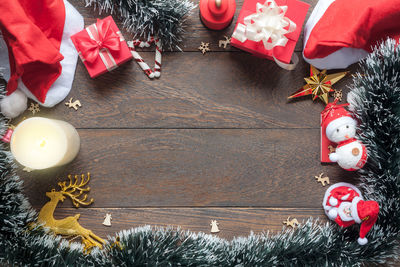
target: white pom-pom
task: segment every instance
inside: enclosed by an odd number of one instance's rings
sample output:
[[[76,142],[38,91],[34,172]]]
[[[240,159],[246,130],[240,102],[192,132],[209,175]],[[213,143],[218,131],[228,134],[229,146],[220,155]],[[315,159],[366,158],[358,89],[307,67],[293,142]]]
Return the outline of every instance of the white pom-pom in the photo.
[[[333,220],[336,219],[337,215],[338,215],[336,207],[335,209],[331,209],[328,213],[328,215],[329,219]]]
[[[339,158],[338,154],[336,153],[331,153],[329,156],[330,161],[335,162],[337,162]]]
[[[1,98],[0,103],[1,112],[5,117],[10,118],[14,118],[18,116],[24,112],[27,108],[27,97],[21,90],[17,90],[9,96],[5,96],[2,100]]]
[[[338,200],[336,198],[332,197],[329,199],[329,204],[334,207],[338,204]]]
[[[368,243],[368,239],[366,238],[358,238],[358,240],[357,240],[359,245],[363,245],[362,246],[367,244]]]

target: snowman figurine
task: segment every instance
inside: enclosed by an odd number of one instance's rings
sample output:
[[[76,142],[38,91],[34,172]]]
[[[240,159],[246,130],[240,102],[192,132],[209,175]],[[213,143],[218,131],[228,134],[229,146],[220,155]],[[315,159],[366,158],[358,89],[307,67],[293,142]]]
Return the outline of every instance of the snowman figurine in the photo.
[[[337,101],[328,104],[322,113],[322,129],[325,133],[327,138],[332,142],[337,143],[336,151],[332,153],[329,156],[330,161],[337,162],[339,166],[348,171],[354,171],[360,169],[365,165],[367,158],[367,151],[365,146],[360,141],[355,138],[357,122],[344,107],[348,104],[341,105],[337,105]]]
[[[328,188],[323,199],[323,207],[325,212],[329,219],[336,222],[340,227],[348,227],[356,223],[361,224],[358,241],[359,245],[364,245],[368,243],[366,236],[377,220],[379,212],[379,204],[375,201],[365,201],[362,196],[361,192],[354,185],[342,182],[333,185]]]

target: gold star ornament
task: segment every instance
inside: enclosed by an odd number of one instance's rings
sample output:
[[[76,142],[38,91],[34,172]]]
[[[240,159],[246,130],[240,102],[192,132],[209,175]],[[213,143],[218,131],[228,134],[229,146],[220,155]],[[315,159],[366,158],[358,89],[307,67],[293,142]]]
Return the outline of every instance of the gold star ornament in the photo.
[[[299,90],[294,93],[287,98],[291,99],[307,95],[312,95],[312,99],[314,100],[318,98],[326,104],[329,102],[328,97],[329,97],[329,93],[335,91],[331,86],[344,77],[348,72],[343,72],[332,74],[326,74],[326,70],[320,71],[314,67],[315,66],[310,65],[310,77],[304,78],[307,84],[305,85]]]

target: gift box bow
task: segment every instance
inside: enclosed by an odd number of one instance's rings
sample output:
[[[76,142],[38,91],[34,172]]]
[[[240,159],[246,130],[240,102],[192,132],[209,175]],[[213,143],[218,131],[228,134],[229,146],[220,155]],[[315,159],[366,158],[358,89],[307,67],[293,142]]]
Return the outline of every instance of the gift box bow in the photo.
[[[288,6],[278,6],[274,0],[267,0],[264,4],[258,3],[256,5],[256,12],[244,18],[243,23],[245,24],[239,23],[232,36],[239,41],[243,43],[247,40],[258,42],[262,41],[265,49],[270,50],[277,46],[286,46],[288,39],[287,35],[295,31],[297,26],[294,22],[285,16]],[[279,61],[273,56],[278,65],[287,69],[293,69],[296,63],[292,66]]]
[[[288,40],[288,39],[285,35],[295,31],[296,29],[296,24],[284,15],[289,7],[285,6],[278,6],[274,0],[267,0],[264,4],[258,3],[256,5],[256,13],[250,15],[244,18],[244,24],[239,23],[233,35],[234,38],[242,42],[249,40],[257,42],[262,41],[266,49],[270,50],[276,46],[285,46]]]
[[[120,42],[124,40],[120,32],[115,32],[111,27],[111,21],[107,20],[100,20],[98,19],[96,23],[89,26],[86,29],[88,36],[82,37],[79,42],[80,54],[83,61],[87,61],[93,63],[99,56],[109,71],[117,65],[112,54],[119,51],[121,46]]]

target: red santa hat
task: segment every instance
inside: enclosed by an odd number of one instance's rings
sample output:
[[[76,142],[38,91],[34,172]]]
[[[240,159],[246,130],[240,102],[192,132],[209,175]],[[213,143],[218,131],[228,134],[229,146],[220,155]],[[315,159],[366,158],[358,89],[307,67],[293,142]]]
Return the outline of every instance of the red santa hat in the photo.
[[[400,34],[400,30],[399,26],[400,16],[400,0],[354,0],[350,1],[346,0],[319,0],[306,24],[304,28],[304,42],[303,57],[309,63],[321,69],[326,69],[345,68],[365,57],[372,51],[372,47],[380,41],[389,37],[399,40]]]
[[[326,136],[327,136],[329,140],[331,136],[336,129],[343,125],[351,125],[356,126],[357,122],[353,118],[349,111],[344,108],[349,104],[344,104],[338,105],[336,100],[333,102],[328,104],[322,112],[322,124],[321,122],[322,129],[325,129]]]
[[[78,55],[70,39],[71,35],[83,29],[83,18],[67,0],[7,0],[0,5],[0,28],[2,35],[0,39],[0,64],[4,78],[8,81],[7,88],[7,96],[0,103],[2,113],[8,117],[16,117],[26,109],[26,96],[38,102],[44,106],[51,107],[63,100],[70,91],[75,71]]]
[[[358,242],[360,245],[364,245],[368,243],[368,239],[364,236],[368,233],[375,223],[378,217],[379,211],[379,204],[375,201],[364,201],[360,199],[356,199],[358,200],[352,202],[352,215],[355,221],[356,222],[361,224]]]

